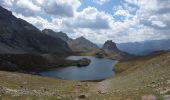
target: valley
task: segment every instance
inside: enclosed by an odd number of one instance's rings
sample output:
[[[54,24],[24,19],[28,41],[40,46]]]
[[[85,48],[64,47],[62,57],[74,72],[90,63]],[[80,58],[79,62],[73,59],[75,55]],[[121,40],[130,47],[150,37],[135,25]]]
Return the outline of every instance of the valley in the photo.
[[[14,13],[0,6],[0,99],[5,100],[76,100],[170,100],[170,55],[168,43],[164,47],[162,42],[159,47],[149,42],[146,42],[144,46],[139,43],[119,44],[109,39],[105,41],[101,48],[94,43],[83,36],[72,38],[68,36],[68,34],[61,31],[56,31],[46,28],[41,30],[33,25],[22,19],[16,17]],[[161,40],[165,42],[169,40]],[[153,49],[148,50],[149,47]],[[143,48],[146,46],[147,49]]]
[[[70,99],[74,100],[75,98],[79,98],[79,96],[84,95],[84,99],[88,99],[93,100],[95,99],[100,100],[106,99],[107,100],[111,99],[118,100],[128,99],[135,100],[139,100],[142,98],[156,98],[159,100],[165,100],[162,98],[169,98],[169,89],[170,85],[169,81],[170,77],[169,68],[169,60],[170,54],[168,51],[167,53],[163,53],[159,55],[153,56],[155,57],[143,58],[143,59],[127,61],[120,63],[117,64],[116,67],[120,66],[123,67],[130,67],[120,73],[119,73],[114,77],[106,79],[102,81],[96,82],[90,82],[72,81],[62,80],[44,77],[19,73],[11,72],[7,72],[1,71],[0,77],[1,79],[0,85],[1,87],[1,93],[0,97],[3,98],[10,99],[14,98],[18,100],[22,100],[23,97],[28,99],[39,99],[43,100],[50,99],[67,99],[71,100]],[[169,99],[164,99],[167,100]]]

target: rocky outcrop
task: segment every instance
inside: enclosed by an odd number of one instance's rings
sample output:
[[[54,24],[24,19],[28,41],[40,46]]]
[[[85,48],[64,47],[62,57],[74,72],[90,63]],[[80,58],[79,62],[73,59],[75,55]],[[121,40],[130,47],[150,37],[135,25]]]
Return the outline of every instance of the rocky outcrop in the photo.
[[[25,21],[21,19],[19,19],[14,16],[13,16],[11,12],[5,9],[0,6],[0,53],[14,53],[18,54],[25,53],[62,53],[71,52],[71,50],[69,47],[66,42],[59,38],[55,38],[46,34],[42,34],[42,32],[38,29],[32,25]]]
[[[103,46],[103,50],[105,50],[107,52],[111,52],[120,53],[121,51],[117,48],[116,43],[111,40],[109,40],[105,42]]]
[[[135,57],[134,55],[130,54],[129,54],[118,49],[116,43],[111,40],[109,40],[105,42],[102,48],[103,51],[102,54],[112,59],[123,60],[131,59]]]

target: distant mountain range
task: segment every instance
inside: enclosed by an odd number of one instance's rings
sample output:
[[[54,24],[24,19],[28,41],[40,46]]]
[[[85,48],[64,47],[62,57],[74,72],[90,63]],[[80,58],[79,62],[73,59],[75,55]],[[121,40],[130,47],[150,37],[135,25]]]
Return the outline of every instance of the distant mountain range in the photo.
[[[23,20],[12,15],[12,12],[9,11],[5,9],[0,6],[0,53],[13,53],[17,54],[28,53],[66,53],[74,51],[77,52],[87,52],[95,50],[100,48],[98,46],[87,39],[83,37],[80,37],[76,39],[73,39],[67,36],[67,34],[62,32],[53,32],[55,31],[49,29],[45,29],[41,31],[31,24]],[[166,39],[168,40],[156,40],[140,42],[129,43],[125,43],[115,44],[120,50],[131,54],[142,55],[144,55],[153,52],[153,51],[168,50],[170,49],[170,40]]]
[[[98,46],[90,41],[84,37],[80,37],[75,39],[70,39],[72,38],[68,37],[66,33],[60,32],[53,32],[55,31],[48,29],[46,29],[42,31],[43,33],[51,36],[57,38],[59,38],[65,41],[66,43],[67,41],[67,43],[72,50],[72,51],[79,52],[87,52],[92,51],[99,48]]]
[[[132,54],[141,55],[145,55],[155,51],[168,50],[170,50],[170,39],[165,39],[161,40],[153,40],[149,41],[137,42],[127,43],[123,43],[117,44],[117,47],[121,50]]]
[[[15,54],[34,53],[68,53],[74,51],[89,51],[98,48],[97,46],[90,41],[82,37],[75,39],[75,40],[68,37],[66,33],[60,32],[54,32],[54,31],[49,29],[45,29],[42,31],[41,31],[31,24],[23,20],[12,15],[12,12],[9,11],[5,9],[0,6],[0,52],[1,54],[8,53]]]

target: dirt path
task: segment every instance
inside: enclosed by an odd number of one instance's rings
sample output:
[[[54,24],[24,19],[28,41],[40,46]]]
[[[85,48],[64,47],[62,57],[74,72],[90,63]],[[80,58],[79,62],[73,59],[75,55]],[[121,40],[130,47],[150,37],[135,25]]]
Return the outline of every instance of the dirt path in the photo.
[[[111,87],[111,79],[107,79],[107,80],[102,81],[96,84],[92,90],[92,91],[100,94],[104,94],[109,92],[109,88]]]

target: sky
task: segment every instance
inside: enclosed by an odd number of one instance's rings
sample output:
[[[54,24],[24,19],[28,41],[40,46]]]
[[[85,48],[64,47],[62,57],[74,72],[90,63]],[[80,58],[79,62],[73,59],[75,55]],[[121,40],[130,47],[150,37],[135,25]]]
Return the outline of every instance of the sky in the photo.
[[[90,40],[95,43],[103,43],[107,40],[112,40],[118,43],[133,42],[151,40],[170,39],[170,0],[0,0],[0,5],[9,10],[17,17],[25,20],[32,24],[41,30],[45,29],[51,29],[57,32],[62,31],[72,38],[76,38],[82,36]]]

